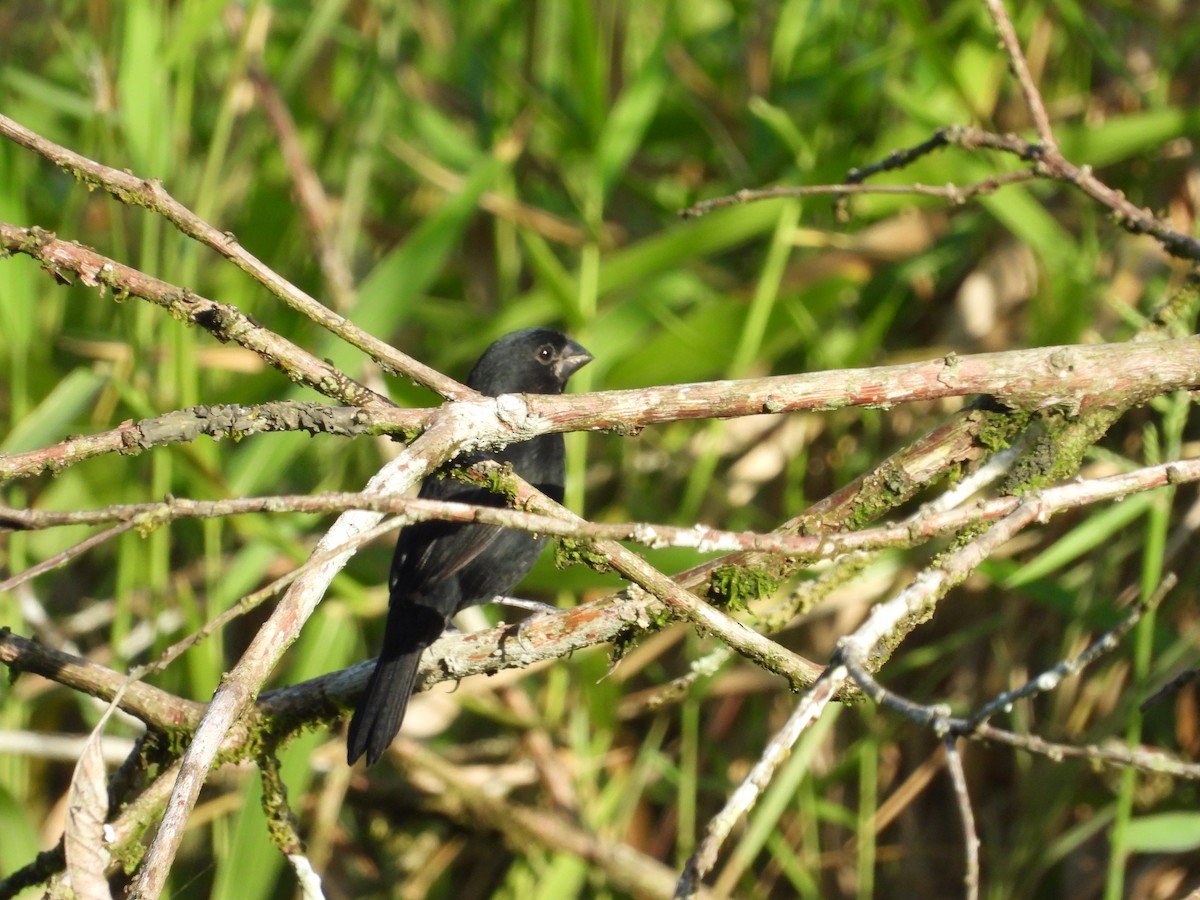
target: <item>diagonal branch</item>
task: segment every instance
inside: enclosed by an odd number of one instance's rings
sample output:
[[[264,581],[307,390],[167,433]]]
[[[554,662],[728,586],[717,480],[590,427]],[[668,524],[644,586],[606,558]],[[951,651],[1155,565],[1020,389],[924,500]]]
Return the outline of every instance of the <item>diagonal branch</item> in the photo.
[[[1047,153],[1057,154],[1059,148],[1041,95],[1035,84],[1019,42],[1012,22],[1001,0],[983,0],[1009,59],[1011,69],[1018,82],[1042,145]]]
[[[250,350],[293,381],[354,406],[379,408],[392,406],[390,400],[355,382],[338,369],[277,334],[259,325],[235,307],[211,300],[120,263],[79,244],[60,240],[52,233],[37,227],[27,228],[0,222],[0,251],[24,253],[36,259],[61,281],[66,273],[75,273],[85,285],[102,291],[112,290],[116,297],[136,296],[163,307],[174,317],[208,331],[221,343],[233,341]]]
[[[314,610],[330,582],[353,554],[348,550],[325,562],[288,590],[232,671],[223,678],[184,756],[163,820],[130,892],[130,897],[147,899],[159,897],[180,844],[187,821],[209,771],[231,727],[242,716],[257,695],[261,686]],[[427,431],[394,460],[386,465],[367,485],[366,492],[403,491],[437,468],[460,448],[474,421],[460,410],[463,404],[451,404]],[[314,549],[314,556],[345,542],[348,538],[375,525],[381,515],[376,513],[357,511],[342,514]]]
[[[157,179],[146,179],[105,166],[47,139],[7,117],[0,114],[0,135],[42,156],[91,187],[99,187],[124,203],[137,205],[162,215],[184,234],[211,248],[231,261],[292,308],[373,358],[389,373],[410,378],[449,399],[460,399],[474,396],[474,392],[432,368],[396,350],[384,342],[368,334],[343,317],[333,312],[263,263],[238,243],[233,233],[218,230],[171,196]]]

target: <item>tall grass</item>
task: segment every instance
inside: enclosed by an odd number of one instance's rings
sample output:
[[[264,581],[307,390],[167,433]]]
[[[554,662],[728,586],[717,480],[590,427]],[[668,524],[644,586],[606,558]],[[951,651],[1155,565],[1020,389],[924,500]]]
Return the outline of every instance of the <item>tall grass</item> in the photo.
[[[1180,283],[1180,271],[1068,189],[1044,183],[1012,187],[954,209],[933,198],[861,197],[843,224],[824,199],[735,206],[686,223],[675,213],[696,199],[774,183],[829,184],[948,123],[1026,130],[1022,104],[979,2],[735,3],[255,3],[11,3],[0,14],[0,110],[31,128],[98,161],[153,179],[316,297],[332,297],[277,137],[247,79],[260,64],[293,115],[309,162],[333,200],[335,242],[355,277],[354,305],[338,311],[414,356],[459,376],[493,337],[528,323],[562,324],[595,354],[580,390],[855,366],[974,350],[1122,339]],[[661,710],[622,715],[620,700],[678,675],[714,644],[677,626],[638,646],[611,675],[602,649],[505,682],[528,706],[483,683],[415,704],[411,726],[435,751],[526,807],[556,809],[546,767],[564,776],[580,828],[676,867],[792,705],[778,681],[734,662]],[[934,738],[868,708],[829,717],[804,742],[729,848],[717,885],[738,897],[955,896],[961,876],[961,839]],[[0,260],[0,452],[20,451],[186,405],[311,398],[246,351],[219,345],[149,306],[57,284],[24,257]],[[1058,521],[987,565],[885,671],[889,685],[917,698],[946,698],[966,708],[1070,653],[1114,620],[1113,597],[1131,580],[1152,587],[1183,502],[1164,493]],[[571,437],[569,504],[596,519],[710,523],[766,531],[851,479],[947,414],[937,407],[810,415],[798,441],[783,423],[678,423],[630,437]],[[1140,203],[1185,218],[1197,170],[1199,20],[1178,3],[1022,2],[1013,10],[1066,152]],[[503,846],[486,822],[474,831],[386,767],[346,778],[337,734],[308,733],[284,750],[284,775],[333,897],[624,897],[604,867],[557,846]],[[306,556],[320,519],[259,515],[127,535],[0,600],[0,623],[122,668],[145,659]],[[990,897],[1093,897],[1103,893],[1110,822],[1144,864],[1125,883],[1146,888],[1169,865],[1200,875],[1149,814],[1193,810],[1196,789],[974,746],[966,751],[984,846],[984,880]],[[391,449],[373,442],[275,435],[98,459],[2,487],[5,504],[62,510],[176,496],[207,498],[359,488]],[[244,311],[364,381],[383,383],[363,356],[297,317],[240,272],[151,214],[87,190],[30,153],[0,144],[0,220],[45,228]],[[1080,744],[1123,737],[1194,753],[1190,720],[1159,707],[1133,727],[1139,693],[1194,657],[1196,561],[1188,560],[1171,603],[1107,664],[1014,713],[1015,725]],[[171,880],[172,897],[282,898],[294,887],[266,833],[255,778],[241,770],[217,775]],[[274,680],[284,685],[366,659],[378,645],[389,546],[364,551],[336,583]],[[60,834],[69,763],[0,751],[0,872],[12,872]],[[1098,471],[1177,457],[1195,437],[1187,398],[1163,398],[1129,415],[1089,458]],[[0,688],[0,731],[84,733],[101,714],[89,700],[26,677]],[[845,621],[922,561],[897,553],[881,556],[853,596],[839,596],[783,639],[806,655],[824,660]],[[260,620],[252,616],[192,650],[155,683],[186,698],[207,699]],[[1013,167],[1008,160],[948,149],[878,181],[966,184]],[[570,604],[612,588],[618,581],[541,562],[524,590]],[[76,543],[86,528],[5,535],[4,568],[17,572]],[[965,282],[981,276],[1016,284],[984,331],[971,329],[956,304]],[[437,398],[408,383],[385,383],[401,405],[431,405]],[[691,553],[648,553],[667,572],[692,564]],[[529,750],[542,737],[554,751],[549,761]]]

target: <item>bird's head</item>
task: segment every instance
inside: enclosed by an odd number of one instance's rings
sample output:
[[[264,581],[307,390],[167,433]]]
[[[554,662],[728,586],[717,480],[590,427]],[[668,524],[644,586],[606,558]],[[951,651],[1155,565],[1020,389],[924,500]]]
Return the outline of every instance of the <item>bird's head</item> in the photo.
[[[592,355],[579,344],[557,331],[544,328],[530,328],[506,334],[488,347],[468,376],[466,385],[491,397],[507,393],[561,393],[571,375],[593,359]]]

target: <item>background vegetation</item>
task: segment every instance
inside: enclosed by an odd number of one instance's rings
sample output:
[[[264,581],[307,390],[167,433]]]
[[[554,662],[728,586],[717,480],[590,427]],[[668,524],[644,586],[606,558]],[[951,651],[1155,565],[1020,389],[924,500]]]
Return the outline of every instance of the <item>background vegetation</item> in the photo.
[[[1029,120],[981,2],[727,2],[255,3],[96,1],[0,6],[0,112],[87,157],[154,179],[274,268],[373,334],[457,377],[495,336],[530,323],[560,324],[595,354],[576,391],[829,369],[1048,344],[1123,340],[1182,285],[1186,269],[1062,184],[1019,184],[962,205],[913,196],[856,197],[843,224],[826,198],[740,204],[685,222],[676,213],[698,199],[769,184],[828,184],[951,123],[1028,132]],[[714,646],[680,624],[644,640],[610,675],[604,647],[530,671],[438,690],[414,705],[405,731],[453,769],[446,777],[522,808],[560,815],[607,845],[627,844],[675,869],[795,702],[778,679],[736,660],[656,711],[636,702]],[[865,704],[832,711],[809,735],[724,854],[717,885],[740,897],[955,896],[962,881],[961,833],[935,736]],[[13,453],[188,405],[315,398],[239,347],[223,346],[148,305],[57,284],[26,257],[0,261],[0,452]],[[1164,491],[1069,515],[1024,536],[983,565],[884,671],[889,688],[969,709],[1076,651],[1118,617],[1113,600],[1131,582],[1151,585],[1188,504]],[[1066,156],[1190,233],[1200,186],[1200,19],[1187,2],[1018,2],[1011,9]],[[648,428],[636,437],[572,435],[569,505],[595,521],[697,522],[765,532],[851,480],[961,405],[935,404]],[[626,897],[603,863],[454,806],[452,792],[389,768],[346,770],[339,733],[306,732],[282,752],[284,780],[330,897]],[[1200,883],[1196,786],[971,745],[966,752],[988,897],[1046,897],[1177,896]],[[124,671],[307,557],[321,518],[254,515],[127,534],[0,599],[0,624]],[[405,405],[434,405],[434,395],[391,379],[157,216],[87,190],[31,152],[0,142],[0,221],[41,227],[241,310]],[[396,448],[391,442],[282,434],[100,458],[2,487],[5,504],[63,510],[178,496],[203,498],[358,489]],[[1178,586],[1154,620],[1097,668],[1013,712],[1012,727],[1080,745],[1122,738],[1149,690],[1195,659],[1197,561],[1185,553]],[[17,869],[60,836],[72,760],[18,739],[91,730],[104,707],[37,678],[0,687],[0,875]],[[289,897],[295,882],[267,835],[254,771],[231,767],[213,776],[172,878],[171,897]],[[359,553],[312,618],[273,682],[286,685],[367,659],[379,644],[390,539]],[[834,592],[779,639],[814,660],[929,558],[930,549],[883,553],[849,591]],[[1188,397],[1178,395],[1128,413],[1086,459],[1092,475],[1196,453]],[[256,612],[195,648],[153,682],[186,698],[207,699],[262,619]],[[332,218],[316,233],[295,199],[297,182],[252,71],[287,107]],[[1017,167],[1011,158],[947,149],[877,181],[966,184]],[[1139,740],[1190,758],[1200,747],[1193,693],[1149,711]],[[612,590],[620,580],[542,560],[524,592],[571,605]],[[88,528],[5,534],[3,567],[16,573],[80,541]],[[668,573],[693,564],[694,552],[645,551]],[[319,246],[345,261],[352,289],[320,264]],[[1113,835],[1134,857],[1113,888]],[[136,725],[110,725],[117,760]]]

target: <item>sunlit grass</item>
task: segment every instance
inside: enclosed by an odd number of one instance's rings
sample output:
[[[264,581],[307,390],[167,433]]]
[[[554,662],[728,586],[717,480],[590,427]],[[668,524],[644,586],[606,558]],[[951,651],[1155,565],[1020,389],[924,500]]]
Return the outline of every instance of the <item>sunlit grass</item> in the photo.
[[[957,352],[1128,337],[1132,321],[1164,300],[1174,276],[1147,248],[1062,185],[1015,186],[957,209],[927,198],[861,197],[843,225],[827,200],[750,204],[683,223],[677,209],[698,199],[776,183],[830,183],[951,123],[1026,130],[1029,124],[980,4],[784,2],[768,9],[708,0],[685,4],[279,4],[274,7],[134,0],[19,16],[1,11],[3,113],[93,159],[155,179],[315,297],[330,298],[280,145],[246,77],[258,60],[287,103],[315,172],[333,199],[338,245],[357,281],[354,308],[339,310],[368,331],[457,377],[497,334],[535,322],[564,325],[595,353],[580,388],[619,387],[864,365]],[[781,685],[732,663],[675,707],[621,722],[602,652],[592,651],[516,682],[543,718],[514,725],[493,702],[475,704],[432,744],[463,764],[527,766],[534,732],[552,741],[588,831],[678,865],[791,705]],[[24,450],[189,404],[316,398],[270,369],[133,299],[121,305],[83,285],[59,286],[26,258],[0,260],[0,450]],[[729,848],[722,885],[735,896],[871,896],[928,896],[959,882],[962,852],[943,773],[915,793],[901,818],[875,835],[871,817],[937,751],[937,741],[885,716],[831,715],[803,746]],[[954,606],[898,655],[890,676],[912,695],[971,704],[1052,662],[1111,620],[1110,600],[1132,579],[1153,583],[1170,513],[1158,497],[1088,513],[983,569]],[[1155,18],[1118,3],[1021,4],[1015,15],[1021,35],[1037,34],[1038,71],[1064,149],[1142,204],[1163,209],[1194,164],[1196,86],[1175,49],[1200,40],[1200,24],[1163,6]],[[753,500],[731,500],[729,472],[776,431],[750,437],[735,423],[669,425],[629,439],[601,434],[572,442],[569,502],[595,519],[725,523],[766,531],[941,420],[944,408],[815,416],[805,446],[777,466],[736,471]],[[124,536],[32,585],[47,625],[30,618],[28,598],[0,595],[0,624],[51,641],[65,639],[118,669],[144,659],[304,558],[322,524],[313,517],[256,517]],[[355,775],[337,818],[327,881],[349,896],[402,896],[408,878],[431,885],[429,897],[623,896],[597,868],[552,847],[507,847],[407,805],[406,786],[386,769]],[[242,311],[408,405],[437,399],[409,383],[383,382],[365,357],[295,315],[246,276],[151,214],[89,191],[31,154],[0,144],[0,220],[45,228]],[[381,444],[279,434],[89,461],[54,475],[3,486],[5,503],[64,509],[179,496],[207,498],[359,488],[382,462]],[[979,749],[986,881],[992,896],[1072,896],[1066,877],[1089,817],[1133,819],[1134,778],[1119,789],[1088,770]],[[290,896],[293,881],[267,838],[252,772],[222,774],[215,792],[228,803],[190,837],[174,878],[176,896]],[[282,685],[361,661],[378,645],[389,547],[366,550],[338,580],[274,680]],[[0,753],[0,872],[12,872],[56,839],[67,767]],[[1113,694],[1078,688],[1016,711],[1017,720],[1055,738],[1096,741],[1124,734],[1134,704],[1124,658],[1093,677]],[[94,704],[26,677],[0,689],[0,730],[81,733],[99,718]],[[1014,246],[1033,270],[1031,291],[1003,308],[987,334],[965,334],[954,304],[962,281]],[[333,735],[309,732],[283,752],[292,803],[307,825],[341,788],[328,773],[343,763]],[[253,632],[254,618],[197,647],[154,681],[186,698],[206,699]],[[1105,446],[1138,463],[1157,445],[1168,459],[1191,435],[1184,400],[1139,411]],[[1149,683],[1185,654],[1195,629],[1177,603],[1141,632],[1135,680]],[[880,181],[965,184],[1012,168],[1011,161],[946,149]],[[679,675],[712,641],[678,636],[653,644],[620,691],[645,689]],[[16,572],[75,543],[80,530],[6,535],[5,569]],[[525,586],[528,594],[597,593],[614,580],[540,565]],[[819,660],[837,633],[829,615],[783,638]],[[401,144],[457,178],[450,191],[402,161]],[[1174,747],[1170,710],[1150,714],[1141,739]],[[139,645],[131,639],[164,611],[178,612],[178,628]],[[514,803],[549,804],[536,776],[512,782]],[[1151,797],[1155,810],[1194,806],[1193,788]],[[1163,50],[1147,72],[1136,68],[1138,39]],[[870,226],[894,226],[873,245],[854,243]],[[434,836],[447,858],[407,851]],[[76,632],[72,616],[93,608],[106,614]],[[1188,564],[1179,593],[1195,596],[1195,563]]]

